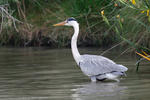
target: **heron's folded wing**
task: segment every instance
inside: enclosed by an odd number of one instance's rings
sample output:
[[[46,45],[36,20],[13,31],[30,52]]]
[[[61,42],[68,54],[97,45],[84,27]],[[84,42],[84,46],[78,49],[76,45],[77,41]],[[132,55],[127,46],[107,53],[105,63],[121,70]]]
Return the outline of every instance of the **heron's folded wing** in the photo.
[[[127,71],[127,68],[122,65],[119,65],[115,63],[111,60],[107,58],[102,56],[90,55],[82,55],[82,61],[80,63],[80,67],[83,72],[87,75],[90,76],[102,74],[111,72],[116,71],[122,72]]]

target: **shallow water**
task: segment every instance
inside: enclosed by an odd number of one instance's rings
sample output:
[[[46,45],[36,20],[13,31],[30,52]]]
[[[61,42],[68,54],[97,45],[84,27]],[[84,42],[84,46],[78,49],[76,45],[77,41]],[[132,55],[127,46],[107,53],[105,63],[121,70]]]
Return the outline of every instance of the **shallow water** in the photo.
[[[149,62],[144,63],[146,64],[141,64],[140,68],[140,72],[136,73],[135,68],[136,59],[129,55],[124,55],[116,59],[116,55],[119,53],[115,51],[107,53],[105,56],[115,60],[116,62],[124,65],[129,68],[127,73],[127,77],[123,78],[120,83],[111,81],[109,82],[103,82],[91,83],[88,77],[84,76],[80,69],[76,65],[71,53],[71,49],[60,49],[38,48],[0,48],[0,100],[149,100],[150,96],[150,71]],[[92,49],[86,48],[84,49],[80,49],[80,53],[100,54],[102,50],[96,49]]]

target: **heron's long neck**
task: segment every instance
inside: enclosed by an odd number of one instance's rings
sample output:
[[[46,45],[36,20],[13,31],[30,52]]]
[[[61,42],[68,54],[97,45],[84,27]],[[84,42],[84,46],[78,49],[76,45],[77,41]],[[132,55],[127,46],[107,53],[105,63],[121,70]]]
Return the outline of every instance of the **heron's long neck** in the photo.
[[[74,25],[73,29],[74,27],[74,34],[71,41],[71,47],[73,56],[77,64],[79,65],[80,54],[77,48],[77,40],[79,32],[79,24],[77,23],[78,24]]]

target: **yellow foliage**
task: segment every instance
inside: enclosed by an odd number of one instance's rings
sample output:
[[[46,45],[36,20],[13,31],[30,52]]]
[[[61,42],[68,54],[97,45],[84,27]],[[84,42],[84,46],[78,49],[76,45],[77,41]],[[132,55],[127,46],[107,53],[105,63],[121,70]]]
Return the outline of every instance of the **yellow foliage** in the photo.
[[[104,15],[104,10],[102,10],[101,13],[101,15]]]
[[[115,16],[118,18],[120,18],[120,15]]]
[[[144,13],[146,11],[141,11],[141,13]]]
[[[141,54],[137,52],[136,51],[137,54],[146,59],[150,61],[150,58]]]
[[[132,4],[135,5],[136,4],[135,0],[132,0]]]
[[[149,16],[149,10],[147,10],[147,16]]]

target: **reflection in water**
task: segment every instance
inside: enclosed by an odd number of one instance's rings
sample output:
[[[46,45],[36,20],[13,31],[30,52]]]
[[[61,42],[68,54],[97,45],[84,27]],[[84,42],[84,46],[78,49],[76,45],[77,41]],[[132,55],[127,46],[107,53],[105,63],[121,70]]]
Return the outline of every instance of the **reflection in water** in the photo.
[[[102,82],[96,83],[91,83],[93,82],[82,85],[79,85],[78,88],[74,89],[71,90],[75,92],[76,93],[72,94],[72,96],[73,100],[94,100],[98,99],[107,100],[118,100],[122,97],[125,96],[125,91],[126,93],[127,87],[125,86],[119,86],[119,83],[115,82],[107,83],[100,83]]]

